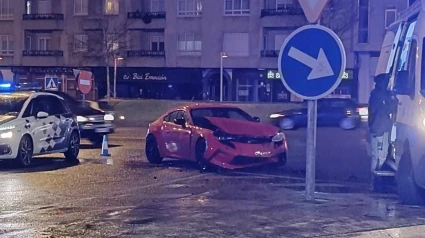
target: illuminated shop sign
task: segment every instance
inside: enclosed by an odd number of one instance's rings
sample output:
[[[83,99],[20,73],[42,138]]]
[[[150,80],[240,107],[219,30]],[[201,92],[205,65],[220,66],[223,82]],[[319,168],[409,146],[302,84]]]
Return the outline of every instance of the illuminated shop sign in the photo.
[[[267,79],[281,79],[281,76],[278,70],[267,70],[266,76],[267,74]],[[353,79],[353,71],[351,70],[346,70],[343,75],[342,79]]]

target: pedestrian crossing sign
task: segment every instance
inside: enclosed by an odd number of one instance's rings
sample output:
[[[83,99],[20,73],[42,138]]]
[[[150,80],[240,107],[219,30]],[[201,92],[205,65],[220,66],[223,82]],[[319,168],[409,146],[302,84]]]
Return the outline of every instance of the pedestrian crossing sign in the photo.
[[[46,77],[45,80],[45,89],[48,90],[54,90],[54,91],[58,90],[58,78],[52,77]]]

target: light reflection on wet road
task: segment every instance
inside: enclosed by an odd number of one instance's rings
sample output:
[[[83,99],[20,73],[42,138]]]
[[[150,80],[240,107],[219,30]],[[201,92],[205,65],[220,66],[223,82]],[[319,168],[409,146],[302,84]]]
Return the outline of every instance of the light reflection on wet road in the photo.
[[[399,205],[394,194],[371,194],[367,192],[367,184],[361,183],[367,180],[368,161],[361,152],[361,131],[344,132],[340,138],[333,136],[340,134],[339,129],[319,129],[318,140],[318,199],[316,203],[303,202],[302,191],[304,187],[303,171],[303,131],[287,132],[291,151],[288,167],[281,170],[260,169],[220,174],[200,174],[192,163],[181,161],[167,161],[162,165],[155,166],[148,164],[143,156],[144,129],[126,128],[109,137],[111,158],[101,159],[99,149],[85,144],[81,153],[81,164],[73,166],[65,163],[59,155],[39,158],[30,169],[17,169],[6,163],[0,163],[0,234],[10,238],[13,234],[25,237],[163,237],[170,236],[189,237],[195,235],[199,237],[310,237],[316,235],[331,235],[411,225],[425,224],[424,209]],[[333,151],[337,146],[340,142],[340,149],[352,148],[355,153]]]

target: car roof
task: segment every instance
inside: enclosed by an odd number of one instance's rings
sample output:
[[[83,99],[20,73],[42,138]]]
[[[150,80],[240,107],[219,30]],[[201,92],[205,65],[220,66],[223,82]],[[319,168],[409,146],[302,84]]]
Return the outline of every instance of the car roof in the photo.
[[[211,103],[195,103],[193,104],[184,105],[176,107],[175,107],[167,111],[165,114],[168,114],[174,111],[179,110],[190,110],[195,109],[214,108],[234,108],[239,109],[238,107],[227,104]]]
[[[12,92],[0,92],[0,96],[3,95],[13,95],[25,97],[32,98],[34,98],[38,96],[54,96],[63,100],[63,98],[55,94],[46,92],[32,91],[14,91]]]

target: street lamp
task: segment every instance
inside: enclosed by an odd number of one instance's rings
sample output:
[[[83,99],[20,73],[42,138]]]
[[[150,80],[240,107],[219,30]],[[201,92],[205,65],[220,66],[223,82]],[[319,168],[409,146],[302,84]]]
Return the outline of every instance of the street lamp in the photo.
[[[113,97],[116,98],[117,94],[116,93],[116,89],[117,73],[117,61],[120,61],[124,59],[125,58],[119,57],[114,57],[114,83],[113,87],[114,87],[113,93]]]
[[[221,52],[220,57],[220,102],[224,101],[223,100],[223,59],[228,57],[226,53],[225,52]]]

